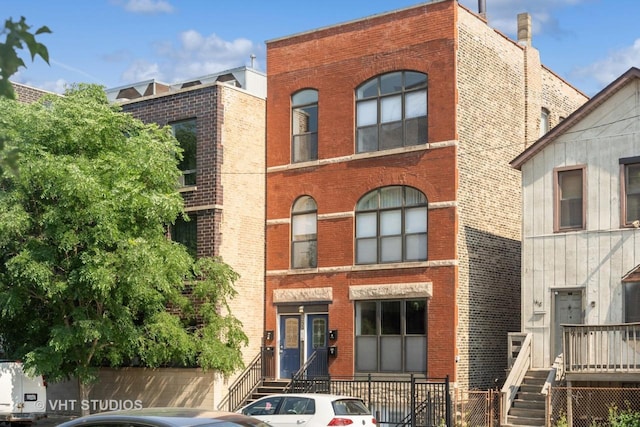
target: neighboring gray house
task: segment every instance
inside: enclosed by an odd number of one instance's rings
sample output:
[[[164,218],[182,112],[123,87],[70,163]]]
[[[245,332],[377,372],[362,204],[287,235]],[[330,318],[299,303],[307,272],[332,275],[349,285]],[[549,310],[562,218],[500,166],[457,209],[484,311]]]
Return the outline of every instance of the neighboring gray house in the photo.
[[[522,234],[522,348],[519,352],[528,356],[515,359],[511,375],[502,391],[509,395],[516,392],[526,370],[554,371],[548,378],[564,379],[569,387],[584,385],[616,387],[636,386],[640,380],[640,69],[631,68],[538,140],[512,161],[511,165],[522,172],[523,221]]]

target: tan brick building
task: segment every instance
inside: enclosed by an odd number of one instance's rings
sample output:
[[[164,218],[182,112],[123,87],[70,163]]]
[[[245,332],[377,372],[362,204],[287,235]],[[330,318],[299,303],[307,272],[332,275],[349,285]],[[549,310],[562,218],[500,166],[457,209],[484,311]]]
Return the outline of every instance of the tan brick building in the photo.
[[[395,377],[418,373],[435,379],[447,376],[461,388],[487,388],[504,379],[507,366],[507,332],[520,330],[520,178],[508,162],[539,136],[542,127],[554,125],[588,99],[541,64],[537,50],[530,45],[530,21],[523,14],[521,44],[492,29],[483,17],[451,0],[442,0],[268,41],[266,269],[265,345],[274,349],[275,377],[289,378],[315,351],[329,353],[326,364],[331,375],[389,374]]]
[[[250,362],[260,348],[263,329],[265,186],[265,110],[266,78],[264,74],[247,67],[242,67],[188,81],[169,85],[152,80],[108,90],[107,97],[122,106],[124,112],[129,113],[145,122],[171,126],[183,147],[185,157],[180,166],[183,171],[181,191],[190,221],[178,220],[171,231],[172,238],[183,243],[198,256],[219,256],[241,276],[234,286],[238,294],[230,303],[231,312],[242,322],[244,331],[249,338],[249,346],[243,350],[245,363]],[[138,368],[103,369],[99,380],[93,388],[89,398],[99,400],[140,401],[143,406],[182,406],[215,408],[226,395],[230,379],[196,368],[151,370]]]

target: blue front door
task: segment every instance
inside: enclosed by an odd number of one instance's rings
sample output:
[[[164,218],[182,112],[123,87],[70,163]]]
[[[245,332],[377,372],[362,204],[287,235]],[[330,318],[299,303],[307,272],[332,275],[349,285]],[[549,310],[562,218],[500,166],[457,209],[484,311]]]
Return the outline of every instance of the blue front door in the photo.
[[[300,315],[282,315],[280,318],[279,351],[280,359],[280,378],[291,378],[300,368],[301,351],[300,344]]]
[[[308,375],[312,377],[321,376],[326,376],[328,372],[327,347],[328,345],[328,314],[312,314],[307,317],[306,340],[307,359],[311,357],[316,352],[315,358],[308,370]]]

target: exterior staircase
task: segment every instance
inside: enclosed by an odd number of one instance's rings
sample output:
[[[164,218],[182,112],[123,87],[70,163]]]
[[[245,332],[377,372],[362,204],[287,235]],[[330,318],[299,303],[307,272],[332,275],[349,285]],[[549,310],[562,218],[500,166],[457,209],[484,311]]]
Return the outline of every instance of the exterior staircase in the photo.
[[[530,427],[544,427],[546,418],[545,415],[545,407],[546,395],[542,394],[541,392],[550,370],[537,370],[529,369],[526,374],[518,390],[516,398],[508,412],[506,423],[503,427],[521,427],[525,426]]]
[[[289,379],[265,379],[256,389],[251,395],[245,402],[243,406],[247,405],[260,398],[273,394],[284,393],[286,388],[290,384],[291,380]]]

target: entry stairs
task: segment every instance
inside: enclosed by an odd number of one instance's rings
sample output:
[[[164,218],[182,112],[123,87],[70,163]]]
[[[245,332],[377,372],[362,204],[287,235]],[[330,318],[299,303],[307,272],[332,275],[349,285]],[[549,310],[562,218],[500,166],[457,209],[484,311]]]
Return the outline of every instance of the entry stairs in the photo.
[[[261,382],[256,389],[246,400],[242,406],[246,406],[254,401],[266,396],[274,394],[284,393],[290,384],[291,380],[287,379],[266,379]]]
[[[529,369],[526,373],[511,407],[508,412],[506,423],[502,427],[544,427],[546,418],[545,413],[545,407],[546,395],[542,394],[542,389],[549,374],[549,370],[533,369]]]

